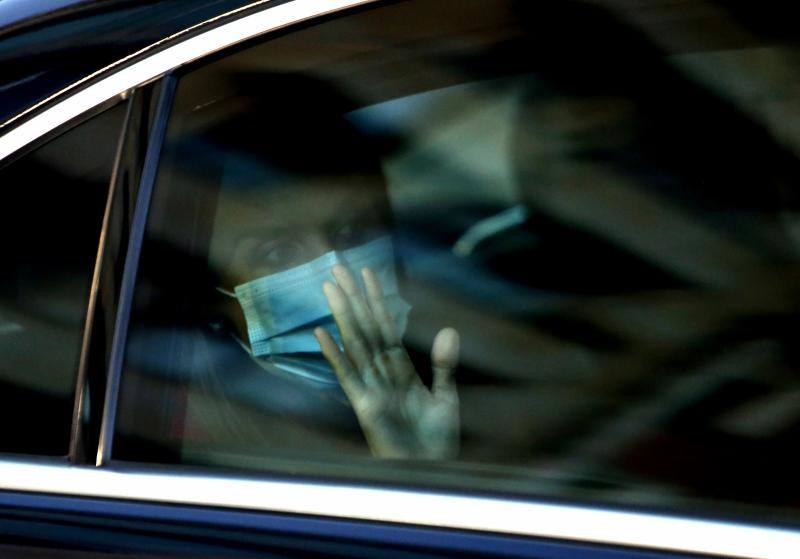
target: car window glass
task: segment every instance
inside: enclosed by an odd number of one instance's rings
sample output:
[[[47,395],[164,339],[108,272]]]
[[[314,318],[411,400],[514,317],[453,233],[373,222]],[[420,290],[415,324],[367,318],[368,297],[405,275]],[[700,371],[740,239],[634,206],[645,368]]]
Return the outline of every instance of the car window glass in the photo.
[[[720,16],[720,35],[669,46],[591,3],[462,2],[454,12],[447,2],[420,0],[365,10],[289,31],[190,72],[180,78],[151,206],[124,368],[114,457],[123,461],[164,462],[503,491],[684,509],[700,504],[714,510],[751,505],[789,514],[796,501],[794,441],[800,428],[800,386],[797,375],[798,176],[796,110],[791,93],[798,83],[797,52],[787,47],[744,48],[724,32],[731,22]],[[678,9],[674,33],[692,30]],[[775,91],[768,86],[779,70],[786,85]],[[756,62],[772,59],[774,72]],[[719,77],[704,72],[719,63]]]
[[[0,169],[2,200],[0,207],[0,246],[4,257],[0,282],[0,417],[5,427],[0,431],[0,452],[48,455],[66,455],[69,441],[77,369],[89,290],[118,138],[125,112],[125,104],[119,104],[80,124]]]

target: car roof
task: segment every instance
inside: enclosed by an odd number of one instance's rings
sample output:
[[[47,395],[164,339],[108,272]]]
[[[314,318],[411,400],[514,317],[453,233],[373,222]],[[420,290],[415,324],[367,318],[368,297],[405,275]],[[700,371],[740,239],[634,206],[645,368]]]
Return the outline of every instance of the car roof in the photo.
[[[81,4],[86,4],[93,0],[38,0],[34,2],[30,0],[4,0],[0,5],[0,30],[17,24],[28,22],[50,14],[55,14]]]
[[[0,126],[11,117],[82,78],[175,33],[229,11],[252,4],[254,0],[75,0],[2,0],[0,4]]]

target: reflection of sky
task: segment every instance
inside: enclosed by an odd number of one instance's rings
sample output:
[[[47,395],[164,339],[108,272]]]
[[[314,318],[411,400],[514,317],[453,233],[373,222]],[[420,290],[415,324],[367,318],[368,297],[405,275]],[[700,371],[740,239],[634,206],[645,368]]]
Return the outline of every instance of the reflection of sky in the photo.
[[[457,203],[503,206],[516,204],[517,192],[511,161],[512,141],[520,91],[531,78],[525,76],[506,78],[467,83],[420,93],[372,105],[352,112],[346,117],[366,134],[401,138],[403,147],[385,158],[383,167],[388,179],[394,209],[398,212],[414,212],[415,208]]]
[[[471,84],[462,84],[460,85],[421,93],[387,101],[359,109],[348,114],[347,118],[367,134],[380,134],[393,133],[405,127],[409,122],[409,115],[418,114],[430,104],[447,95],[449,89],[461,90],[467,88]]]
[[[526,75],[456,85],[386,101],[348,113],[347,118],[367,135],[400,137],[402,148],[392,153],[383,161],[394,209],[402,224],[406,217],[414,224],[395,232],[397,255],[403,261],[406,273],[463,294],[472,300],[492,304],[498,312],[527,313],[555,304],[551,294],[504,280],[472,259],[455,257],[451,246],[431,237],[419,234],[418,221],[433,211],[428,220],[446,219],[452,227],[466,218],[468,227],[472,220],[454,208],[463,205],[479,208],[478,214],[496,215],[502,208],[516,207],[517,195],[511,159],[514,118],[519,101],[519,91],[532,79]]]

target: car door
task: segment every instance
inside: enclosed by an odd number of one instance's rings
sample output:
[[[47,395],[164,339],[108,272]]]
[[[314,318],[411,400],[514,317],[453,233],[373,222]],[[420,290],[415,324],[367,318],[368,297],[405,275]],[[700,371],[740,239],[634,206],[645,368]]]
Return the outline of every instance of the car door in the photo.
[[[31,193],[8,214],[38,233],[21,233],[7,305],[56,322],[65,299],[72,299],[68,352],[12,319],[4,357],[29,360],[6,370],[32,383],[40,370],[61,382],[61,416],[35,421],[51,402],[28,402],[9,391],[8,424],[41,425],[40,431],[7,430],[9,459],[1,461],[3,544],[13,553],[236,555],[622,557],[793,557],[797,551],[794,435],[797,431],[793,342],[795,251],[792,186],[797,168],[770,121],[753,121],[760,97],[743,90],[733,104],[701,70],[715,63],[746,69],[751,51],[695,45],[659,51],[642,28],[623,23],[604,4],[463,2],[457,11],[441,1],[319,3],[295,0],[218,18],[159,44],[7,128],[0,145],[12,190]],[[56,178],[41,179],[41,151],[83,169],[65,141],[105,161],[94,205],[74,201]],[[72,207],[93,208],[94,226],[83,237],[82,275],[72,272],[62,290],[57,266],[72,240],[53,216],[31,221],[24,212],[48,209],[69,222]],[[47,190],[24,190],[31,178],[70,200],[60,204]],[[86,125],[116,115],[100,130]]]

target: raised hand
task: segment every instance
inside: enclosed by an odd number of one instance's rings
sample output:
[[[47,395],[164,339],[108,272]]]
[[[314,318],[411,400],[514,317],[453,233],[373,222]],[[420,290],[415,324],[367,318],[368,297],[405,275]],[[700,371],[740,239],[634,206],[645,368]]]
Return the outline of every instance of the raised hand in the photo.
[[[337,283],[325,282],[323,290],[341,335],[344,352],[324,328],[316,328],[315,334],[324,355],[332,367],[357,416],[371,450],[375,456],[391,458],[453,458],[459,451],[459,403],[453,373],[457,364],[460,344],[458,332],[452,328],[443,328],[434,339],[431,354],[433,369],[433,384],[430,390],[423,384],[402,344],[401,337],[387,308],[382,286],[373,272],[366,267],[361,271],[366,289],[366,296],[347,268],[337,264],[332,270]]]

